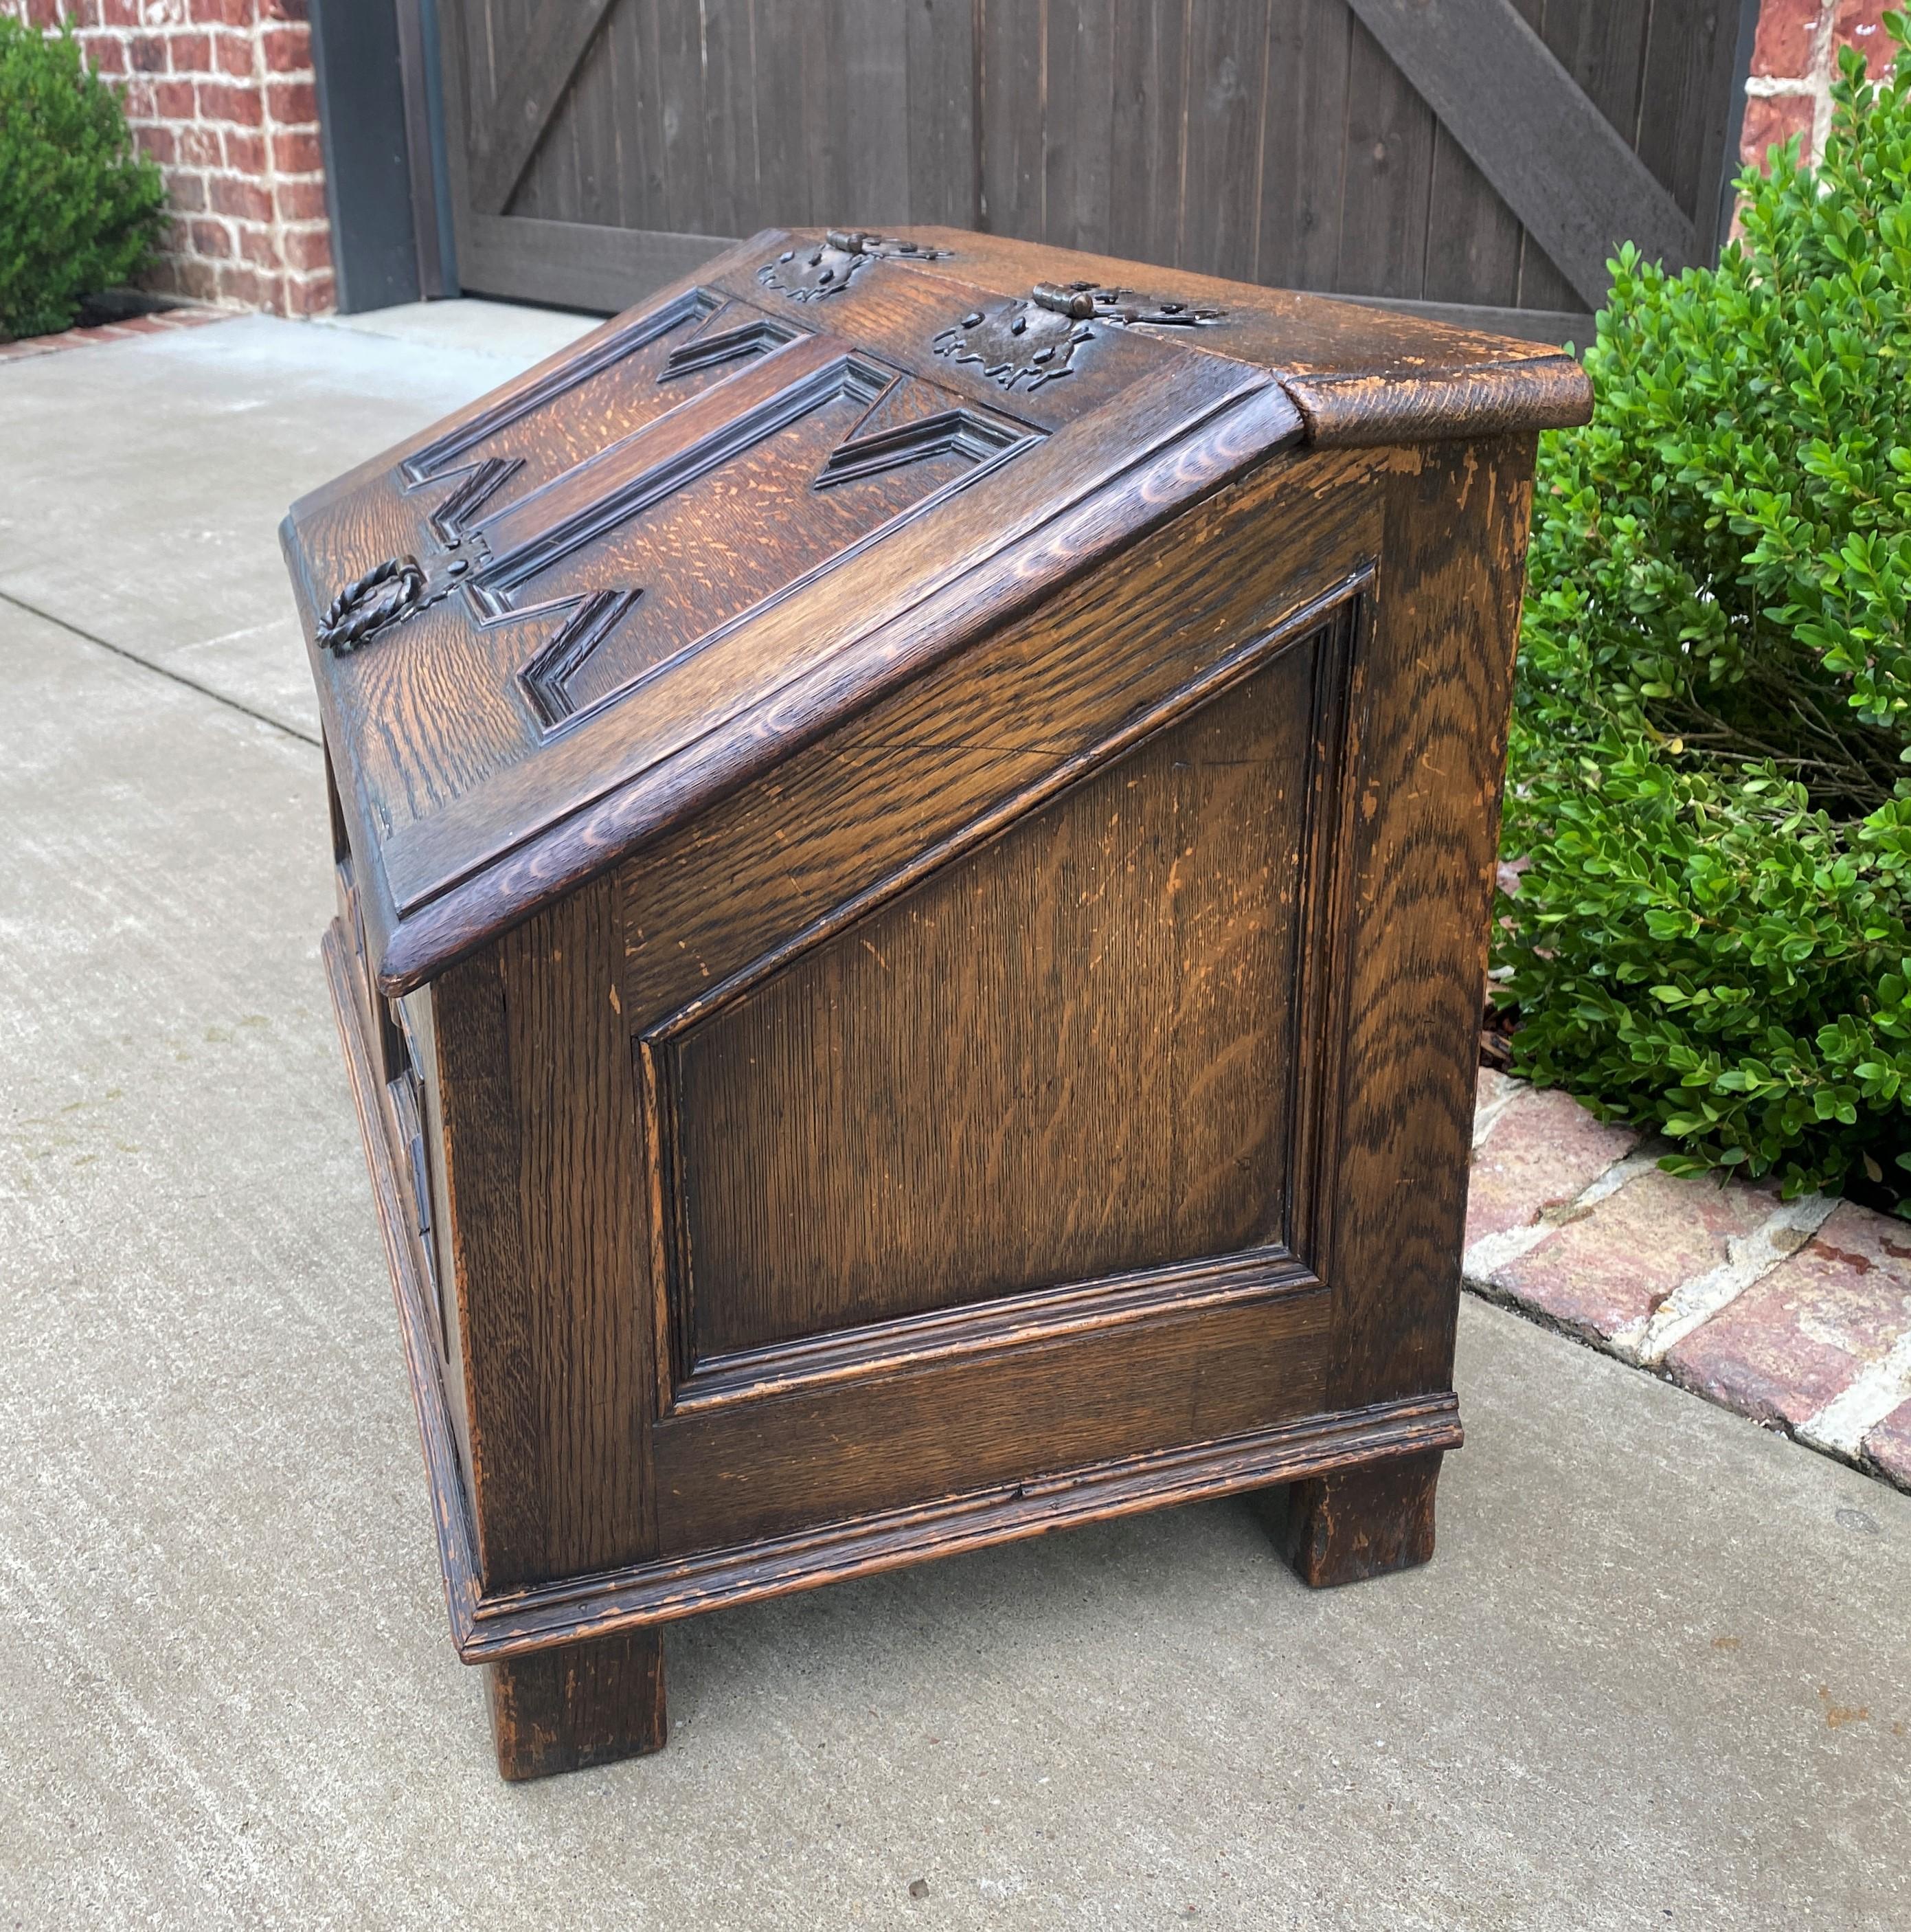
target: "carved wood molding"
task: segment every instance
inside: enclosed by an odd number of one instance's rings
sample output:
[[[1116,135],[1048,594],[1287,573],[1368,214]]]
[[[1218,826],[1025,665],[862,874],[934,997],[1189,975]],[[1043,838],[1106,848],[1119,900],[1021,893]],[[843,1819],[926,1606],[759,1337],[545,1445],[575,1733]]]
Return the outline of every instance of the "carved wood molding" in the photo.
[[[812,488],[831,490],[918,463],[957,458],[965,482],[1040,437],[1028,424],[970,408],[946,408],[947,393],[744,302],[698,288],[601,341],[571,364],[475,415],[406,460],[400,472],[408,492],[452,484],[425,520],[445,551],[427,569],[412,556],[393,560],[343,593],[320,626],[320,643],[342,651],[463,587],[471,623],[481,630],[544,616],[553,626],[517,672],[517,686],[540,730],[553,733],[622,698],[687,652],[681,651],[611,689],[580,697],[577,682],[644,597],[642,584],[537,598],[527,588],[577,550],[831,404],[852,402],[858,414],[813,479]],[[628,437],[629,471],[572,508],[532,518],[508,487],[524,468],[521,457],[477,456],[485,442],[648,345],[687,329],[656,375],[660,384],[720,370],[717,388]],[[932,255],[934,252],[857,234],[858,262],[883,252]],[[926,472],[922,494],[897,515],[920,513],[955,485]],[[539,497],[567,500],[566,479],[582,478],[589,463],[548,480]],[[849,554],[834,551],[798,574],[798,581]],[[736,396],[738,381],[756,392],[726,408],[715,398]],[[852,550],[894,524],[891,517],[850,546]]]
[[[887,904],[1042,811],[1063,792],[1095,776],[1248,680],[1284,650],[1312,646],[1316,653],[1311,753],[1297,890],[1301,908],[1289,1118],[1303,1124],[1288,1152],[1283,1187],[1287,1219],[1280,1244],[1249,1252],[1201,1256],[1105,1282],[1078,1283],[1029,1298],[1031,1334],[1046,1319],[1076,1320],[1085,1301],[1093,1323],[1104,1323],[1137,1294],[1142,1315],[1194,1306],[1217,1288],[1258,1294],[1318,1286],[1329,1276],[1337,1136],[1314,1124],[1335,1114],[1345,1028],[1343,964],[1328,952],[1344,920],[1352,800],[1359,780],[1358,752],[1347,746],[1350,691],[1373,577],[1365,565],[1330,590],[1251,637],[1113,730],[793,932],[672,1011],[643,1024],[637,1043],[651,1197],[660,1208],[661,1294],[653,1348],[659,1415],[894,1365],[892,1358],[929,1335],[930,1348],[946,1354],[964,1328],[981,1335],[991,1321],[988,1303],[705,1359],[696,1353],[695,1272],[685,1213],[679,1052],[690,1036],[802,956],[869,920]],[[1033,1304],[1053,1299],[1064,1306],[1037,1318]]]

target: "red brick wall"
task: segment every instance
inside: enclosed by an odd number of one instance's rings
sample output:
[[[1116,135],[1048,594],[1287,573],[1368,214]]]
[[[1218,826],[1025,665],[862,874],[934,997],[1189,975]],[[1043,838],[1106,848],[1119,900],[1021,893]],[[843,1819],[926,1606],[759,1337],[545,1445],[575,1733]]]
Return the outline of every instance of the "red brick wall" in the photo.
[[[161,165],[172,210],[158,263],[145,280],[152,291],[296,316],[328,311],[334,304],[331,252],[305,0],[0,0],[0,10],[46,27],[70,17],[86,58],[120,90],[137,145]]]
[[[1889,67],[1892,46],[1880,22],[1886,6],[1903,0],[1762,0],[1751,71],[1741,151],[1744,161],[1763,166],[1768,148],[1798,134],[1807,159],[1820,153],[1831,123],[1830,86],[1837,71],[1836,50],[1848,44],[1863,52],[1874,74]]]

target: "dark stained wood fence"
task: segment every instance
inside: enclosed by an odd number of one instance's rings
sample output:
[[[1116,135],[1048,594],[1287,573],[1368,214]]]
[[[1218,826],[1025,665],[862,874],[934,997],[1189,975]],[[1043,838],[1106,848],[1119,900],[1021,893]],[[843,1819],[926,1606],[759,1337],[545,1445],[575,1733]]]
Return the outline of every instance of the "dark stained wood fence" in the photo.
[[[968,226],[1260,282],[1478,312],[1474,319],[1538,335],[1585,334],[1612,248],[1629,237],[1673,265],[1715,258],[1736,149],[1754,0],[444,0],[448,135],[461,283],[470,291],[614,310],[697,263],[724,240],[770,225]]]

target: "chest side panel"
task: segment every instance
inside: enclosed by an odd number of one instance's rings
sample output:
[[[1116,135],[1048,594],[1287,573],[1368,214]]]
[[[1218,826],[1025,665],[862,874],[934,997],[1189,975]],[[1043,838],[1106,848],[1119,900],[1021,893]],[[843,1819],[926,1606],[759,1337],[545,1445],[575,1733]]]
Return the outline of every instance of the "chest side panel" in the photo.
[[[1281,1074],[1292,1064],[1295,931],[1323,641],[1301,640],[1241,686],[1114,762],[990,843],[829,939],[685,1034],[672,1056],[684,1300],[698,1358],[973,1301],[1259,1246],[1283,1237],[1287,1110]]]

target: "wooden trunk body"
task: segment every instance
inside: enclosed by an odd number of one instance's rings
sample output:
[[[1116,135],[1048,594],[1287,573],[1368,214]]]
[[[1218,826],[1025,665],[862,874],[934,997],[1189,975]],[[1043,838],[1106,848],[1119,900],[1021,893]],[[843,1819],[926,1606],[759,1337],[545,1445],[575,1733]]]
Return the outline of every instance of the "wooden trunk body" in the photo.
[[[1451,1370],[1479,1000],[1535,430],[1584,413],[1584,380],[1564,357],[1404,319],[945,230],[904,238],[761,236],[481,404],[297,506],[286,536],[325,709],[340,915],[324,944],[403,1320],[460,1654],[491,1665],[502,1763],[526,1775],[661,1742],[658,1626],[698,1611],[1161,1503],[1295,1484],[1295,1560],[1319,1582],[1424,1557],[1438,1456],[1460,1441]]]

